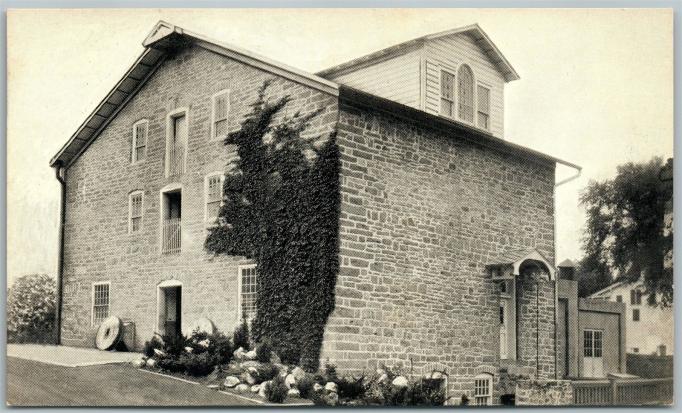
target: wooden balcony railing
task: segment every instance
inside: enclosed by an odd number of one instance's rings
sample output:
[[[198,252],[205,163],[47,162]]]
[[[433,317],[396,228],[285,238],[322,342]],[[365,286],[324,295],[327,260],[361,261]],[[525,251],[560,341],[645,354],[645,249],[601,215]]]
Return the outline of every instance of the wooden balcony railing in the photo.
[[[618,406],[657,405],[665,405],[673,402],[673,378],[643,379],[630,379],[588,380],[573,381],[574,404],[585,406],[603,406],[607,405]]]
[[[162,253],[176,253],[180,252],[181,248],[181,219],[177,218],[165,219],[163,223],[162,246]]]

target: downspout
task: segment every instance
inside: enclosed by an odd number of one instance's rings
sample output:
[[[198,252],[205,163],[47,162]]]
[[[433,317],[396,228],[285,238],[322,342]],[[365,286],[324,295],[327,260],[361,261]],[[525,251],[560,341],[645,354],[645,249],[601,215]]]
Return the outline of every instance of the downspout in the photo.
[[[55,164],[55,175],[60,184],[60,210],[59,231],[58,254],[57,281],[57,286],[56,321],[55,325],[56,331],[56,344],[61,345],[61,330],[62,308],[63,271],[64,253],[64,233],[65,211],[66,202],[65,204],[66,189],[64,177],[65,170],[60,160]]]
[[[574,168],[577,172],[573,175],[568,177],[554,184],[554,195],[553,199],[554,209],[554,231],[555,235],[554,244],[554,265],[555,269],[554,280],[555,284],[554,289],[554,356],[555,380],[559,380],[558,373],[558,358],[557,360],[558,348],[557,322],[558,318],[558,281],[557,260],[558,262],[557,253],[556,231],[557,225],[557,216],[556,211],[557,211],[556,188],[574,180],[581,176],[582,168],[571,164],[567,164],[565,165]],[[568,341],[566,344],[566,352],[570,348]]]

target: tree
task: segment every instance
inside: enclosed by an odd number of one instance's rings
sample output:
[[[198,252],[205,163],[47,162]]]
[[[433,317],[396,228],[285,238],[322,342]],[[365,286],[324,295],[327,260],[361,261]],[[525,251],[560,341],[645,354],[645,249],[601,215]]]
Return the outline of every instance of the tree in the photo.
[[[302,364],[316,371],[326,321],[334,306],[334,290],[338,268],[338,226],[340,197],[339,186],[339,154],[334,132],[328,136],[306,137],[301,136],[318,111],[302,115],[298,113],[289,118],[278,115],[289,101],[289,96],[269,102],[265,96],[268,82],[261,88],[257,100],[238,131],[228,134],[225,145],[235,145],[238,156],[226,166],[227,171],[224,183],[224,203],[220,210],[217,225],[209,230],[205,244],[206,249],[216,254],[246,257],[255,261],[257,266],[256,316],[252,325],[253,338],[258,342],[269,341],[283,362]]]
[[[54,343],[55,336],[56,283],[54,279],[44,274],[35,274],[19,277],[8,291],[7,306],[7,330],[9,342],[25,342]]]
[[[627,163],[617,167],[617,175],[612,179],[599,182],[591,181],[579,201],[587,210],[587,219],[583,245],[585,256],[581,264],[581,277],[597,286],[604,282],[604,275],[614,275],[616,281],[634,282],[641,278],[644,284],[649,305],[671,306],[673,295],[673,278],[672,267],[664,264],[666,255],[672,251],[673,239],[672,231],[666,231],[666,213],[672,214],[672,184],[671,173],[661,173],[668,168],[672,171],[672,158],[664,166],[661,158],[657,157],[646,163]]]

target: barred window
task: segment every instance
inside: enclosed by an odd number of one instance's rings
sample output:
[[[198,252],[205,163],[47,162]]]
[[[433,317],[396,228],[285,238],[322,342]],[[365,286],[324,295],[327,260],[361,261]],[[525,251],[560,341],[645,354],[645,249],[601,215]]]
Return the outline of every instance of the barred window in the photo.
[[[207,176],[205,179],[205,191],[206,209],[205,218],[207,223],[215,223],[219,213],[222,202],[223,194],[223,182],[224,178],[222,173],[215,173]]]
[[[455,76],[447,71],[441,71],[441,114],[450,117],[454,117],[454,100]]]
[[[139,191],[130,194],[129,199],[129,233],[139,232],[142,227],[143,205],[143,192]]]
[[[223,138],[227,135],[228,131],[229,98],[229,90],[224,90],[213,96],[212,123],[212,139],[218,139]]]
[[[481,85],[477,85],[477,94],[478,98],[477,105],[477,123],[479,127],[488,130],[490,129],[490,89],[487,88]]]
[[[110,285],[107,281],[106,283],[97,283],[93,284],[93,297],[92,320],[93,325],[98,325],[109,316],[110,289]]]
[[[474,79],[472,70],[468,65],[464,64],[459,68],[457,75],[458,79],[458,115],[461,120],[470,123],[474,123]]]
[[[241,267],[240,270],[240,319],[252,320],[256,314],[257,277],[256,265]]]
[[[492,404],[492,376],[489,374],[482,374],[475,377],[474,384],[474,405],[488,405]]]
[[[148,134],[148,128],[149,122],[146,120],[142,120],[134,124],[133,128],[132,163],[138,162],[144,159],[146,155],[147,140]]]

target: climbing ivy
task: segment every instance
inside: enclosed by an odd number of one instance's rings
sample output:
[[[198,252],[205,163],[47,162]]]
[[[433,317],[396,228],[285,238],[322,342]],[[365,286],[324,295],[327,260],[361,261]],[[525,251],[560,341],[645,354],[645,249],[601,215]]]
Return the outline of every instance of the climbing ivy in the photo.
[[[228,135],[224,145],[235,145],[238,156],[226,166],[227,171],[224,186],[224,203],[219,212],[218,225],[209,230],[205,244],[207,250],[216,254],[248,257],[256,262],[258,274],[257,313],[252,326],[253,338],[258,341],[268,340],[283,362],[300,364],[310,370],[317,370],[325,323],[334,306],[334,289],[338,267],[338,229],[340,196],[339,187],[339,153],[334,133],[313,139],[303,138],[302,134],[319,111],[306,115],[278,116],[290,100],[289,95],[272,101],[266,98],[267,82],[260,89],[257,99],[238,130]]]

